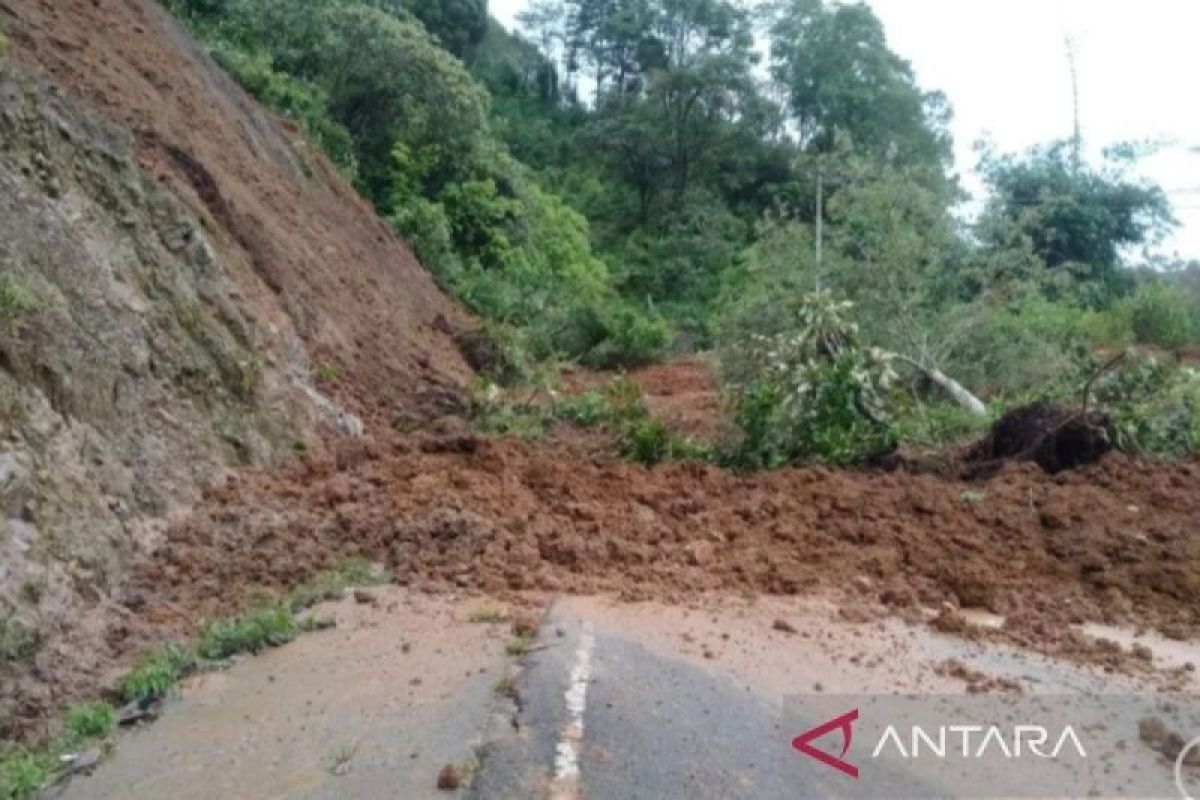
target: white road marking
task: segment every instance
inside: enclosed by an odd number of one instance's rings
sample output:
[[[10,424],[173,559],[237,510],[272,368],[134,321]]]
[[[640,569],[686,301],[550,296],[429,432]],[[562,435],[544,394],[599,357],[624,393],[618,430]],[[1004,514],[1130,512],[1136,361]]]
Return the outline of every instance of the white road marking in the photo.
[[[581,632],[568,684],[564,694],[567,710],[567,720],[556,748],[554,780],[552,794],[553,800],[571,800],[578,796],[578,789],[580,750],[583,738],[587,690],[592,674],[592,657],[595,644],[595,638],[590,624],[585,623]]]

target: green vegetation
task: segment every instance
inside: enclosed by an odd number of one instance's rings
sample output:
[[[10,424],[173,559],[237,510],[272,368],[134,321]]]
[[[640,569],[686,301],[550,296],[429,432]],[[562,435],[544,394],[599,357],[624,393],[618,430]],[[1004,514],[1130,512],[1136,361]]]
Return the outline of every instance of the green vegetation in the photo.
[[[19,318],[23,313],[32,309],[35,303],[28,290],[7,276],[2,276],[0,280],[0,324],[10,324]],[[3,34],[0,30],[0,57],[2,55]]]
[[[512,403],[498,386],[486,384],[477,392],[474,411],[476,426],[485,433],[520,436],[527,439],[541,438],[554,422],[563,422],[585,428],[601,428],[613,434],[622,457],[648,466],[668,461],[697,461],[715,458],[716,452],[712,446],[680,436],[652,417],[642,398],[640,388],[629,379],[615,379],[601,390],[590,390],[577,395],[553,398],[550,402],[538,403],[533,398]]]
[[[75,705],[69,708],[66,714],[66,728],[69,734],[79,739],[96,738],[107,736],[114,728],[116,721],[116,714],[114,708],[107,702],[100,701]]]
[[[489,624],[502,623],[508,621],[509,617],[502,609],[494,608],[480,608],[470,614],[469,618],[469,622],[476,624]]]
[[[511,156],[488,120],[488,95],[456,57],[479,43],[487,29],[485,8],[475,0],[426,0],[413,4],[381,0],[221,0],[167,0],[167,5],[209,45],[216,59],[256,97],[301,122],[314,140],[401,233],[443,285],[484,317],[522,329],[524,344],[538,358],[563,355],[601,366],[646,361],[669,342],[669,329],[649,311],[618,296],[606,264],[593,253],[588,220],[544,189],[531,171]]]
[[[33,796],[48,783],[56,766],[54,754],[48,750],[30,751],[19,747],[9,751],[0,752],[0,797],[4,800],[22,800]]]
[[[506,646],[506,653],[511,657],[518,658],[527,654],[534,641],[533,636],[523,635],[515,637],[508,642]]]
[[[340,598],[347,588],[391,583],[392,575],[363,559],[353,559],[314,576],[283,599],[242,614],[202,625],[194,648],[176,643],[165,644],[145,656],[123,680],[120,693],[125,701],[146,705],[173,693],[181,679],[207,661],[219,661],[244,653],[252,653],[293,640],[303,629],[294,613],[323,600]],[[63,753],[76,752],[87,743],[107,737],[117,724],[117,713],[110,703],[99,701],[74,705],[67,709],[59,727],[60,733],[39,748],[31,749],[0,741],[0,800],[24,800],[35,795],[53,779]],[[0,640],[5,660],[29,657],[36,649],[38,639],[26,628],[6,619],[0,627]]]
[[[281,645],[293,640],[298,632],[298,625],[290,607],[284,603],[277,603],[233,617],[205,624],[200,631],[197,653],[202,659],[221,660],[245,653],[257,653],[267,648]]]
[[[854,465],[901,445],[934,447],[977,433],[1006,408],[1040,397],[1077,402],[1102,353],[1137,345],[1170,352],[1200,346],[1200,265],[1134,263],[1175,224],[1164,193],[1131,169],[1147,147],[1119,145],[1091,163],[1074,140],[1052,142],[1022,154],[979,151],[988,194],[979,218],[964,224],[953,212],[962,195],[951,173],[950,108],[944,95],[921,87],[868,5],[796,0],[757,6],[726,0],[687,4],[647,0],[631,5],[585,0],[538,0],[520,18],[520,31],[508,32],[489,18],[481,0],[165,0],[249,92],[297,121],[415,250],[442,285],[485,319],[501,358],[487,378],[508,386],[534,382],[540,362],[561,358],[606,368],[647,362],[679,350],[716,348],[741,441],[712,448],[680,440],[635,408],[597,393],[555,402],[514,402],[504,394],[477,404],[477,423],[485,431],[537,439],[557,420],[613,429],[626,456],[648,464],[671,458],[709,458],[741,468],[773,467],[802,459]],[[1176,368],[1128,402],[1103,395],[1110,380],[1146,385],[1128,364],[1097,386],[1094,401],[1122,422],[1122,445],[1141,452],[1182,455],[1189,379]],[[839,314],[852,342],[832,352],[806,339],[814,295]]]
[[[122,684],[122,693],[127,701],[147,702],[165,697],[175,689],[180,679],[196,666],[196,656],[190,649],[178,644],[167,644],[145,657],[124,680]]]
[[[315,366],[314,375],[318,382],[326,383],[338,380],[343,375],[343,370],[341,366],[337,364],[325,362],[320,362]]]
[[[389,584],[395,579],[390,572],[364,559],[351,559],[335,567],[321,572],[290,592],[287,598],[287,604],[294,612],[306,609],[322,601],[342,599],[349,588],[366,587]]]
[[[22,800],[37,796],[39,792],[49,785],[62,764],[61,757],[67,754],[75,753],[110,734],[115,726],[116,714],[111,705],[103,702],[95,702],[70,707],[58,727],[61,732],[40,747],[33,749],[0,742],[0,800]]]

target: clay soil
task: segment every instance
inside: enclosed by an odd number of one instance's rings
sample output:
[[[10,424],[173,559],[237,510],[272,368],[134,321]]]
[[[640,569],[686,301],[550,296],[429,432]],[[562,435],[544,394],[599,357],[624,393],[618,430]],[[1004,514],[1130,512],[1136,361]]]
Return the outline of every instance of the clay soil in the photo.
[[[1129,669],[1137,660],[1112,648],[1092,646],[1070,626],[1089,621],[1153,628],[1180,639],[1200,634],[1199,465],[1138,462],[1114,452],[1093,465],[1051,476],[1031,462],[1007,465],[987,481],[968,482],[929,475],[800,468],[740,476],[710,465],[679,463],[649,469],[576,445],[572,432],[537,443],[479,437],[459,417],[444,417],[413,433],[379,432],[274,470],[239,475],[209,490],[190,518],[171,529],[161,548],[146,559],[119,597],[104,650],[80,654],[64,643],[61,659],[42,676],[57,685],[59,698],[94,690],[152,640],[188,635],[200,620],[235,611],[265,594],[284,590],[349,557],[365,557],[388,565],[402,584],[430,591],[477,591],[500,596],[547,592],[602,593],[628,600],[682,601],[710,592],[750,595],[832,594],[841,598],[846,618],[891,613],[913,620],[931,619],[937,630],[980,638],[999,638],[1051,653]],[[678,384],[693,394],[703,361],[655,367],[645,386],[661,398]],[[985,609],[1008,618],[1003,631],[972,629],[957,616],[958,608]],[[32,702],[22,715],[36,721],[47,709]]]
[[[146,563],[128,599],[150,620],[190,619],[233,609],[254,589],[290,587],[313,571],[348,557],[363,556],[387,563],[404,583],[434,589],[467,588],[496,593],[524,590],[613,593],[629,599],[676,598],[710,590],[787,595],[831,589],[900,609],[973,607],[1000,613],[1027,630],[1090,621],[1150,626],[1181,637],[1200,630],[1199,465],[1138,462],[1114,453],[1097,464],[1051,476],[1032,463],[1010,464],[989,480],[971,483],[927,475],[797,468],[740,477],[711,465],[679,463],[648,469],[597,453],[583,460],[553,440],[533,443],[477,437],[460,418],[447,417],[418,432],[344,444],[331,455],[301,459],[282,470],[241,476],[211,490],[192,518],[172,530],[162,550]],[[656,367],[652,379],[678,368],[678,384],[693,386],[703,362]]]
[[[244,286],[265,319],[290,319],[315,360],[327,357],[346,367],[335,388],[340,400],[367,418],[369,433],[265,472],[240,474],[209,490],[191,516],[175,525],[110,600],[112,626],[101,634],[66,634],[38,662],[17,717],[35,723],[60,704],[108,684],[149,642],[193,631],[197,621],[241,608],[261,593],[283,590],[348,557],[364,556],[388,564],[402,582],[417,588],[514,592],[610,593],[623,598],[673,600],[709,591],[789,595],[833,590],[859,605],[892,607],[900,613],[974,606],[1000,613],[1033,645],[1060,642],[1070,622],[1133,623],[1181,637],[1200,633],[1200,464],[1146,464],[1112,453],[1098,463],[1052,476],[1033,463],[1006,465],[987,481],[969,482],[930,475],[798,468],[741,477],[707,464],[672,464],[649,469],[570,444],[570,436],[536,443],[480,438],[461,417],[445,416],[470,371],[435,321],[440,313],[456,324],[464,320],[381,223],[376,225],[320,157],[268,149],[269,138],[239,118],[271,126],[225,78],[215,88],[194,47],[149,1],[0,0],[16,57],[40,63],[64,85],[136,130],[143,164],[206,211],[214,234],[245,256]],[[686,432],[703,435],[720,429],[719,403],[703,360],[693,359],[640,372],[652,410]],[[402,434],[389,426],[397,398],[421,405],[416,429]]]

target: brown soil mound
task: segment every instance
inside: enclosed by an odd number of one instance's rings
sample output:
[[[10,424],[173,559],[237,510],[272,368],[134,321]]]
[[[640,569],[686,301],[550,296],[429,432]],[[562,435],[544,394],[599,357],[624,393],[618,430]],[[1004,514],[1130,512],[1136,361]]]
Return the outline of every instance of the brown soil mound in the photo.
[[[934,477],[795,469],[741,478],[706,465],[674,464],[651,470],[601,458],[585,464],[562,458],[556,447],[503,440],[481,440],[451,431],[351,449],[334,458],[308,460],[280,473],[247,476],[211,493],[206,510],[178,528],[127,599],[143,613],[161,622],[230,610],[254,587],[285,587],[344,557],[363,555],[386,561],[404,582],[429,587],[472,587],[492,591],[532,589],[615,592],[630,598],[669,597],[716,589],[791,594],[823,588],[850,588],[895,606],[959,604],[1056,624],[1086,620],[1139,623],[1177,632],[1200,630],[1200,537],[1194,525],[1200,504],[1195,488],[1200,466],[1136,464],[1117,454],[1089,467],[1052,477],[1032,465],[1011,465],[983,487]]]

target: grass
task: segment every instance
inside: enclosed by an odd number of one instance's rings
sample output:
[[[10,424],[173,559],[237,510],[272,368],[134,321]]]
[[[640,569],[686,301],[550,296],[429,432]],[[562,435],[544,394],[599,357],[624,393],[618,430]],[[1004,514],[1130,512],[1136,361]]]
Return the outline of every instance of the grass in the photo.
[[[391,583],[395,578],[392,574],[364,559],[351,559],[334,568],[319,573],[291,592],[286,600],[294,611],[302,610],[323,601],[341,599],[349,588],[383,585]]]
[[[54,756],[49,750],[33,751],[17,748],[0,755],[0,800],[21,800],[34,796],[51,778],[55,764]]]
[[[219,661],[241,653],[252,653],[293,640],[302,629],[294,613],[353,586],[377,585],[392,582],[391,574],[365,560],[351,560],[313,577],[285,598],[257,609],[202,625],[194,648],[175,643],[161,646],[144,657],[122,682],[122,695],[127,702],[147,703],[164,698],[176,690],[179,682],[203,660]],[[75,751],[87,742],[107,737],[116,726],[116,711],[109,703],[100,701],[73,705],[64,713],[60,735],[40,748],[33,749],[0,742],[0,800],[23,800],[35,796],[53,778],[62,754]],[[7,619],[0,621],[0,656],[7,660],[28,657],[41,645],[41,637],[26,627]],[[357,746],[334,749],[334,766],[346,770]]]
[[[497,608],[481,608],[472,612],[469,617],[469,622],[479,624],[487,624],[507,622],[509,618],[506,612]]]
[[[331,751],[330,758],[330,772],[335,775],[344,775],[349,771],[350,765],[358,750],[358,743],[343,743],[338,745]]]
[[[520,635],[510,640],[506,646],[506,651],[509,656],[516,658],[521,657],[527,654],[533,642],[533,636]]]
[[[13,322],[25,312],[34,308],[36,304],[31,294],[23,287],[15,282],[8,276],[0,277],[0,322]]]
[[[112,706],[104,702],[78,704],[68,709],[61,724],[62,733],[39,748],[33,749],[0,743],[0,800],[25,800],[36,796],[53,778],[65,754],[77,752],[91,742],[107,737],[116,725],[116,713]]]
[[[475,426],[484,433],[515,436],[528,440],[542,438],[554,422],[564,422],[584,428],[604,427],[616,433],[620,455],[628,459],[648,466],[668,461],[715,461],[718,455],[712,446],[678,435],[652,417],[642,397],[640,386],[628,379],[617,379],[603,388],[557,399],[549,405],[540,405],[529,401],[518,403],[505,402],[499,388],[490,385],[479,393],[475,409]]]
[[[335,381],[343,375],[343,368],[338,364],[326,362],[321,362],[315,365],[314,373],[315,377],[318,382],[325,383]]]
[[[168,644],[159,648],[141,661],[125,679],[122,685],[122,691],[127,701],[135,701],[146,702],[164,697],[174,690],[181,678],[195,666],[196,660],[195,653],[180,644]]]
[[[65,721],[67,731],[70,735],[79,739],[97,738],[106,736],[115,728],[116,718],[116,713],[114,709],[109,703],[102,701],[90,703],[85,703],[72,706],[67,711]]]
[[[498,680],[492,690],[499,696],[514,700],[519,699],[519,693],[516,676],[511,675],[506,675]]]
[[[210,660],[222,660],[244,653],[257,653],[269,647],[276,646],[292,641],[298,633],[298,624],[288,603],[274,603],[265,607],[239,615],[203,625],[200,632],[197,653],[202,658]]]

